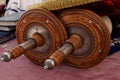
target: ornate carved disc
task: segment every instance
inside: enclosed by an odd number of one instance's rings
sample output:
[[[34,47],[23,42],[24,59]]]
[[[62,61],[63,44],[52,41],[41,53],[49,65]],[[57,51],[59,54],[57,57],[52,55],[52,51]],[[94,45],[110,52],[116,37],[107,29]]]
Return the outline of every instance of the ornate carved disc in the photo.
[[[63,23],[67,30],[69,34],[69,36],[73,34],[77,34],[81,36],[82,40],[83,44],[82,42],[82,47],[80,47],[80,48],[76,50],[67,57],[65,61],[66,61],[66,63],[71,65],[75,67],[83,68],[87,68],[95,65],[101,62],[107,55],[109,51],[111,39],[110,38],[110,32],[109,32],[107,27],[103,20],[97,15],[96,14],[92,12],[87,10],[75,9],[68,9],[70,10],[63,11],[60,15],[59,17],[60,19]]]
[[[50,55],[58,48],[56,47],[60,47],[64,42],[67,38],[67,35],[63,25],[62,24],[58,19],[59,18],[55,18],[57,17],[55,16],[50,12],[46,10],[42,9],[33,9],[35,10],[30,10],[23,14],[22,16],[18,22],[16,30],[16,34],[18,42],[18,43],[22,43],[30,38],[31,38],[32,35],[37,32],[38,33],[40,33],[42,35],[45,42],[43,46],[38,46],[34,49],[30,50],[25,53],[25,56],[33,62],[37,64],[42,65],[45,59],[47,59],[49,56]]]

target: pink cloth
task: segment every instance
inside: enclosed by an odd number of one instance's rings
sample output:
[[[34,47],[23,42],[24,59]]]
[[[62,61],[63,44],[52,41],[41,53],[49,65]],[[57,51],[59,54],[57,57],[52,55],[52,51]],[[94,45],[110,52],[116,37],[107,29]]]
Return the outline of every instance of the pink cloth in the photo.
[[[17,60],[12,60],[11,62],[5,63],[0,63],[0,80],[120,80],[120,52],[118,52],[112,55],[113,56],[108,56],[103,62],[94,67],[87,69],[82,69],[74,68],[64,64],[62,64],[58,66],[53,70],[44,70],[42,66],[39,66],[35,65],[31,62],[24,56],[22,56],[16,59]],[[16,41],[15,39],[7,43],[0,45],[0,53],[4,52],[4,49],[7,49],[16,45],[17,45]]]

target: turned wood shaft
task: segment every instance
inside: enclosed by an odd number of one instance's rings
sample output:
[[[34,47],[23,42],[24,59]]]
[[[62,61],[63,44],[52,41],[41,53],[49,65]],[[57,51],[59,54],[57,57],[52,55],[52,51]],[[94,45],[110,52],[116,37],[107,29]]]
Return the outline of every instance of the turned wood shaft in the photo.
[[[28,50],[32,48],[34,48],[32,47],[36,45],[35,44],[34,40],[30,39],[28,40],[23,43],[19,45],[14,48],[13,48],[8,51],[11,52],[13,55],[12,59],[13,58],[14,59],[18,57],[24,53]]]
[[[40,46],[44,44],[44,40],[43,40],[42,36],[41,36],[37,33],[35,34],[29,39],[23,43],[20,44],[14,48],[10,49],[9,52],[11,52],[13,55],[12,59],[13,58],[14,59],[25,53],[27,51],[36,47],[36,46]]]
[[[82,40],[80,36],[75,34],[71,36],[62,47],[55,51],[50,57],[50,58],[55,60],[55,65],[57,65],[61,63],[67,55],[68,55],[73,51],[81,47],[82,43]]]

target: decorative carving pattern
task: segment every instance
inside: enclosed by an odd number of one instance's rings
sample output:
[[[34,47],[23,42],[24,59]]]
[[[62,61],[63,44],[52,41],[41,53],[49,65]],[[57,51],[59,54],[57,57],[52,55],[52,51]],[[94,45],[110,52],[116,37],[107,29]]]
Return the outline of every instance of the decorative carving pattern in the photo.
[[[69,35],[76,34],[80,35],[82,39],[83,43],[82,42],[83,46],[77,50],[75,50],[72,54],[68,55],[68,56],[65,61],[66,61],[66,63],[71,65],[75,67],[83,68],[87,68],[95,65],[99,63],[104,60],[104,59],[107,55],[109,51],[111,41],[110,36],[110,34],[107,27],[104,22],[99,16],[92,12],[87,10],[74,9],[71,9],[67,10],[61,13],[59,17],[61,21],[62,21],[66,28],[69,34]],[[91,44],[86,44],[89,43]],[[87,40],[88,39],[90,40]]]
[[[27,51],[25,54],[28,58],[29,59],[33,62],[40,65],[43,65],[44,60],[48,58],[50,54],[51,54],[58,48],[56,47],[60,47],[64,42],[67,38],[67,35],[63,25],[62,24],[52,13],[46,10],[40,9],[34,9],[36,10],[31,10],[22,15],[22,16],[18,22],[17,28],[16,30],[16,34],[18,42],[18,43],[22,43],[31,37],[31,35],[37,32],[38,33],[43,37],[44,42],[43,46],[36,46],[36,48],[31,50]]]

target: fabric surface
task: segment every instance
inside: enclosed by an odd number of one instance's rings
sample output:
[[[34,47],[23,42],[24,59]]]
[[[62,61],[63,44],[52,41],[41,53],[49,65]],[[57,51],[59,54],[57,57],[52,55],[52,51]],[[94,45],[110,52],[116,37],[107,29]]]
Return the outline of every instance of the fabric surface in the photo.
[[[113,11],[113,14],[115,11],[116,14],[120,14],[120,0],[103,0],[103,3],[109,7],[109,9],[113,10],[111,12]]]
[[[116,15],[114,16],[110,16],[111,19],[113,24],[113,28],[111,36],[112,42],[111,47],[109,55],[110,53],[110,55],[120,50],[120,15]]]
[[[7,0],[0,0],[0,15],[1,17],[4,12],[4,8],[6,3],[4,2]]]
[[[25,11],[26,11],[28,6],[32,5],[39,2],[42,2],[42,0],[10,0],[7,6],[6,10],[5,15],[10,15],[18,12]]]
[[[101,1],[93,3],[91,3],[86,5],[80,6],[83,8],[87,8],[101,15],[113,15],[120,14],[120,0],[101,0]],[[34,4],[42,2],[42,0],[10,0],[7,7],[5,15],[7,15],[14,14],[14,13],[27,10],[27,7]]]
[[[97,2],[85,5],[79,7],[84,8],[86,8],[95,12],[98,14],[103,15],[115,15],[120,14],[120,0],[104,0]]]
[[[0,80],[115,80],[120,80],[120,52],[118,52],[114,54],[110,56],[109,56],[101,63],[94,67],[87,69],[82,69],[74,68],[64,64],[62,64],[58,66],[53,70],[44,70],[42,66],[39,66],[35,65],[31,62],[24,56],[22,56],[16,59],[17,60],[12,60],[11,62],[5,63],[1,63],[0,61]],[[9,48],[14,46],[17,45],[16,39],[13,40],[7,43],[0,45],[0,54]]]

